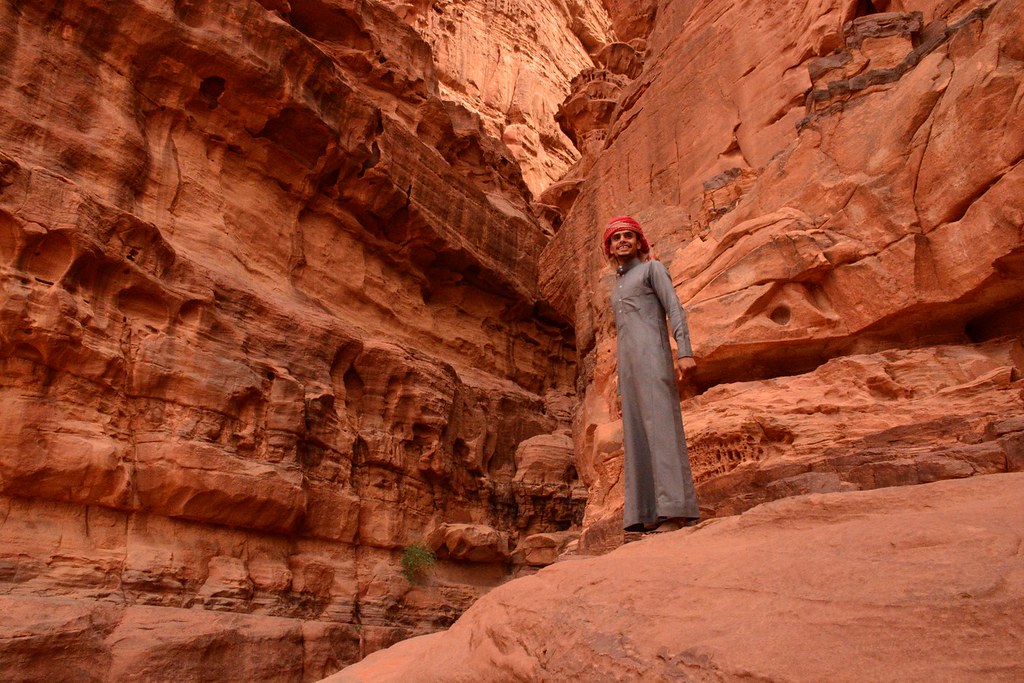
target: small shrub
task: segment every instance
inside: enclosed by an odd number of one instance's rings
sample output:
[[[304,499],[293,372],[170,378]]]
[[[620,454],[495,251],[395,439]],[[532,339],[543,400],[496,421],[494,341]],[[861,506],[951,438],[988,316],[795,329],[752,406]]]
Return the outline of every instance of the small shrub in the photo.
[[[401,561],[403,574],[410,584],[414,584],[420,581],[433,566],[436,560],[433,552],[420,543],[414,543],[404,549]]]

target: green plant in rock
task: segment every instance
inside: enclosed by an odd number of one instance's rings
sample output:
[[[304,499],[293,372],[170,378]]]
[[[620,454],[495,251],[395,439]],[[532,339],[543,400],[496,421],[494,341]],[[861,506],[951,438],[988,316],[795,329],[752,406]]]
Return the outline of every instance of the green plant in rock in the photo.
[[[432,551],[420,543],[414,543],[404,549],[401,561],[403,574],[410,584],[414,584],[420,581],[433,566],[436,561],[434,554]]]

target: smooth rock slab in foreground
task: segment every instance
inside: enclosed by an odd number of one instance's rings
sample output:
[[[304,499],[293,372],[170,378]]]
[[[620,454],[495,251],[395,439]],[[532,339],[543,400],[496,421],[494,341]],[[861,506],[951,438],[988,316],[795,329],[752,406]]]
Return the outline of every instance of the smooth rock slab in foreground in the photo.
[[[861,681],[1024,680],[1024,474],[998,474],[910,487],[832,494],[815,494],[773,502],[693,529],[649,537],[602,557],[553,565],[532,576],[511,582],[487,594],[445,632],[415,638],[376,653],[326,680],[353,681],[732,680]]]

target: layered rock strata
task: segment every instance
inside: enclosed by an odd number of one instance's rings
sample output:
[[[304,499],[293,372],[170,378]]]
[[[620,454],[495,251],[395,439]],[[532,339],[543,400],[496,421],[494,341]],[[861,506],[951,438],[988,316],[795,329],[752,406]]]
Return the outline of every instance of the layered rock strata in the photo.
[[[579,522],[585,497],[573,467],[568,437],[575,352],[571,327],[542,300],[536,263],[545,239],[528,212],[528,190],[513,156],[466,107],[442,99],[430,47],[386,5],[370,2],[201,0],[173,3],[140,0],[119,4],[78,1],[0,4],[0,506],[3,677],[120,680],[137,675],[186,678],[196,675],[193,653],[208,652],[203,678],[315,679],[384,644],[445,625],[513,567],[537,563],[536,549]],[[424,585],[411,586],[401,572],[402,548],[456,526],[466,551],[442,554]]]
[[[1019,468],[1013,447],[995,436],[1023,409],[1019,353],[1024,295],[1022,86],[1021,54],[1024,20],[1019,2],[815,3],[715,6],[673,1],[662,6],[648,40],[644,71],[620,95],[594,166],[576,186],[560,230],[542,254],[541,285],[560,312],[576,320],[583,397],[574,432],[580,469],[592,492],[586,520],[596,549],[615,545],[620,428],[615,412],[614,339],[607,297],[613,275],[601,262],[598,233],[610,216],[631,212],[644,223],[658,257],[667,263],[689,316],[698,370],[684,407],[701,499],[708,514],[740,510],[757,501],[820,487],[866,487]],[[838,410],[834,421],[819,412]]]
[[[576,160],[579,154],[554,121],[557,107],[564,97],[570,80],[583,69],[592,67],[598,50],[613,40],[612,21],[600,1],[549,2],[540,0],[521,2],[461,2],[450,0],[403,2],[388,0],[398,14],[430,46],[438,77],[439,94],[446,100],[460,103],[479,117],[487,134],[509,146],[534,197],[541,194],[552,181],[560,178]]]
[[[682,403],[704,513],[723,516],[796,493],[848,492],[850,501],[881,501],[857,490],[1021,469],[1024,272],[1021,109],[1024,10],[1012,0],[772,3],[478,3],[341,0],[136,0],[121,4],[75,1],[0,4],[0,460],[1,657],[11,677],[117,681],[137,676],[313,680],[396,640],[449,625],[472,601],[515,571],[530,573],[569,551],[600,552],[621,544],[621,436],[614,401],[614,342],[597,234],[609,216],[631,212],[644,223],[690,314],[699,375]],[[418,541],[437,552],[435,571],[415,586],[401,574],[402,549]],[[524,675],[549,671],[526,655]]]
[[[1020,418],[1024,397],[1024,349],[1017,339],[972,346],[954,345],[846,356],[830,360],[811,373],[763,380],[720,384],[682,402],[690,456],[702,512],[710,517],[735,514],[767,501],[802,494],[861,490],[926,483],[946,479],[1024,470],[1024,421]],[[585,447],[596,454],[590,469],[580,470],[590,485],[588,524],[581,544],[590,552],[608,551],[622,543],[621,518],[623,454],[619,422],[611,422],[588,433]]]

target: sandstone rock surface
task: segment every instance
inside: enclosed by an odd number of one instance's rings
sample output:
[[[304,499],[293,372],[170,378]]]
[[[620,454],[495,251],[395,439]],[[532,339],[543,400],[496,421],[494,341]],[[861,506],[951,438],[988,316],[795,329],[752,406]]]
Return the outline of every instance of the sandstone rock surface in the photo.
[[[611,21],[603,4],[598,0],[491,2],[461,2],[454,0],[404,2],[390,1],[400,15],[430,45],[438,77],[438,92],[444,99],[460,103],[482,119],[483,128],[489,135],[507,145],[522,170],[523,178],[534,195],[538,195],[554,180],[560,178],[579,156],[576,149],[560,130],[555,120],[556,109],[568,90],[569,81],[582,70],[593,66],[594,53],[613,40]]]
[[[660,1],[235,0],[10,2],[0,2],[0,579],[5,677],[127,680],[136,674],[189,678],[195,652],[209,653],[210,671],[256,679],[314,680],[397,640],[446,627],[476,599],[514,574],[530,574],[564,554],[604,552],[621,545],[621,436],[614,402],[614,341],[606,298],[611,279],[594,239],[608,217],[630,211],[643,221],[689,312],[699,370],[682,403],[704,512],[723,516],[798,494],[845,492],[860,501],[868,489],[1019,470],[1024,466],[1024,241],[1022,102],[1024,6],[1014,0],[835,0],[715,3]],[[425,541],[440,557],[432,573],[413,586],[400,574],[403,548]]]
[[[535,436],[564,440],[571,418],[575,355],[571,326],[542,301],[536,261],[545,239],[528,206],[529,191],[510,151],[465,105],[443,99],[431,47],[393,10],[381,2],[205,0],[183,1],[0,3],[0,527],[0,579],[15,631],[6,644],[37,660],[3,658],[2,676],[53,677],[59,662],[42,643],[82,640],[82,679],[123,679],[211,648],[223,668],[254,680],[315,678],[394,640],[441,627],[512,570],[508,559],[519,540],[538,533],[565,531],[581,518],[583,500],[572,491],[570,450],[554,450],[558,483],[515,476],[518,445]],[[412,588],[400,573],[402,549],[445,523],[487,528],[504,540],[490,555],[442,559],[428,582]],[[27,604],[53,615],[19,622]],[[268,659],[245,661],[262,648]],[[193,674],[171,666],[166,676]]]
[[[585,523],[593,550],[614,545],[621,452],[615,401],[614,332],[606,299],[613,278],[596,243],[599,229],[612,216],[631,212],[644,223],[658,257],[667,263],[689,317],[697,364],[697,379],[682,407],[693,445],[698,492],[709,514],[734,511],[784,493],[823,487],[857,488],[1019,468],[1012,451],[983,435],[1021,412],[1019,351],[981,371],[953,370],[947,359],[989,354],[993,340],[1021,341],[1024,305],[1022,154],[1024,72],[1019,58],[1024,18],[1019,2],[965,2],[708,4],[663,2],[647,41],[643,71],[600,109],[598,96],[577,102],[586,87],[569,97],[566,123],[597,137],[600,147],[581,149],[588,167],[548,196],[561,228],[541,255],[541,286],[558,309],[576,321],[581,400],[574,428],[578,469],[591,491]],[[864,390],[857,409],[843,395]]]
[[[333,681],[670,680],[828,680],[832,681],[1019,680],[1024,670],[1019,654],[1024,621],[1024,474],[1017,473],[863,492],[807,495],[763,505],[738,516],[712,521],[695,528],[648,537],[599,558],[559,563],[495,589],[466,612],[448,631],[412,639],[374,655],[326,680]]]
[[[829,361],[812,372],[788,377],[720,384],[682,402],[689,451],[702,512],[706,517],[735,514],[763,502],[801,493],[861,490],[1024,469],[1024,433],[1016,417],[1024,412],[1024,349],[1017,338],[974,346],[943,346],[846,356]],[[621,515],[623,455],[620,426],[617,420],[595,431],[587,446],[597,454],[592,469],[580,471],[590,491],[588,514],[582,544],[590,551],[613,548],[622,542]]]

